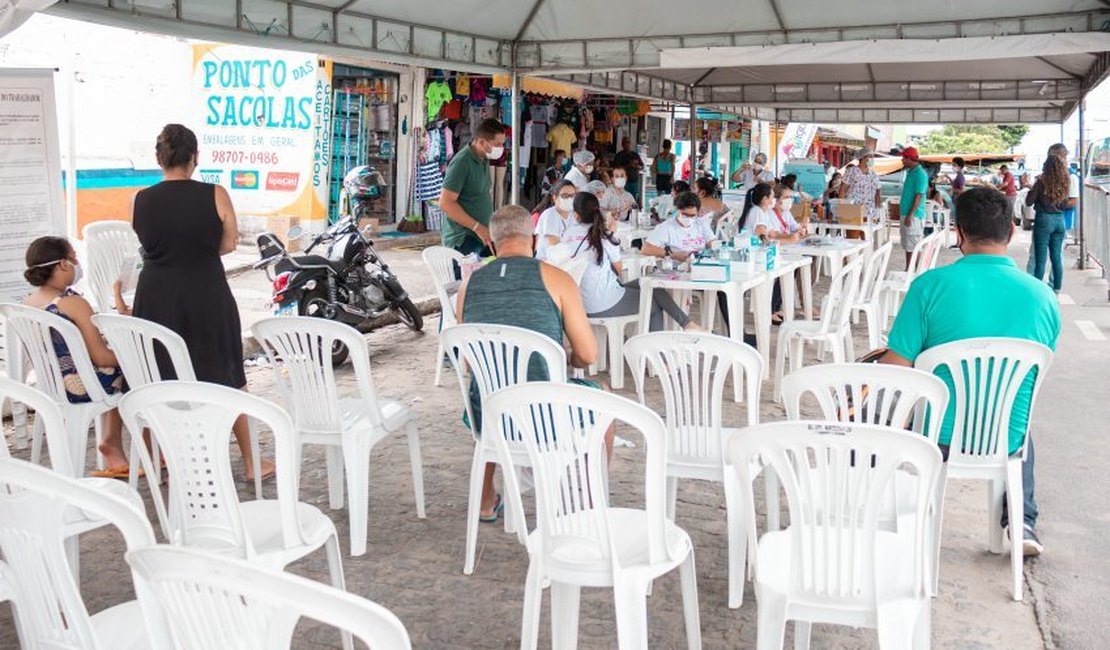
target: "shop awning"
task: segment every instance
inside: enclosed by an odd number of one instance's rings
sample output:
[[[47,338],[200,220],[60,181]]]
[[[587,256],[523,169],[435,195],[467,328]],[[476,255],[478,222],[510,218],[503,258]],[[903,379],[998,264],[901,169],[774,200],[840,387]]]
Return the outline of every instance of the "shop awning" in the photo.
[[[521,79],[521,88],[522,92],[539,94],[581,101],[585,94],[585,90],[578,86],[550,79],[526,76]],[[497,88],[506,89],[511,87],[511,76],[507,74],[493,75],[493,86]]]
[[[816,137],[822,142],[826,144],[842,145],[843,146],[857,148],[864,146],[865,140],[859,137],[834,128],[820,127]]]

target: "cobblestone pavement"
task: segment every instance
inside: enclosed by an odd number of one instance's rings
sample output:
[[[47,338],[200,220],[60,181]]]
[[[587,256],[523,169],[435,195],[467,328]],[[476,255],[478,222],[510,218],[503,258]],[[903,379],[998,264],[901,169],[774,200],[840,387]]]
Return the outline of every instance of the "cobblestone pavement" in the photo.
[[[381,442],[372,455],[369,545],[366,556],[344,558],[348,589],[390,608],[407,626],[415,648],[518,648],[522,595],[527,559],[525,550],[499,527],[482,524],[479,535],[479,563],[474,576],[463,576],[466,495],[472,443],[460,423],[461,396],[453,372],[445,373],[444,387],[431,386],[436,339],[393,326],[369,334],[374,380],[381,395],[404,401],[417,416],[423,450],[428,518],[420,521],[415,515],[406,444],[400,436]],[[933,611],[933,647],[969,649],[1006,648],[1024,650],[1044,647],[1034,614],[1033,597],[1027,589],[1025,604],[1010,601],[1008,558],[987,553],[986,489],[979,484],[955,484],[948,488],[940,587]],[[743,608],[728,610],[724,496],[720,485],[690,481],[679,484],[677,522],[690,533],[695,547],[704,648],[711,649],[755,647],[756,603],[749,584]],[[117,534],[97,531],[82,538],[82,591],[91,612],[133,597]],[[677,571],[657,581],[648,602],[651,648],[684,648],[686,644]],[[617,648],[610,591],[599,589],[583,591],[580,632],[581,648]],[[300,498],[326,511],[336,523],[344,552],[349,547],[346,510],[327,510],[324,454],[319,447],[307,447],[304,456]],[[615,449],[611,485],[615,505],[642,504],[642,443]],[[813,631],[813,648],[876,648],[874,631],[819,625]],[[339,647],[338,633],[309,622],[301,622],[294,647],[314,650]],[[321,551],[289,567],[292,572],[326,582],[326,556]],[[276,400],[269,367],[248,368],[251,391]],[[9,607],[0,604],[0,648],[15,648]],[[784,418],[782,409],[770,401],[770,383],[765,383],[760,416],[766,421]],[[547,602],[545,598],[540,647],[549,647]],[[739,423],[743,409],[729,403],[725,421]],[[240,483],[241,499],[253,498],[253,487]],[[339,373],[344,385],[353,385],[349,366]],[[635,432],[617,430],[619,435],[636,442]],[[435,332],[439,323],[432,317],[425,330]],[[866,337],[859,336],[856,350],[866,350]],[[621,393],[634,399],[631,389]]]

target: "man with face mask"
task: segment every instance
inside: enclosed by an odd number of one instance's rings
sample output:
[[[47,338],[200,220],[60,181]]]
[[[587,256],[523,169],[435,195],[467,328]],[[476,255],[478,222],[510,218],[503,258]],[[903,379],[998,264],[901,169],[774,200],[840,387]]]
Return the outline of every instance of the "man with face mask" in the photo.
[[[623,169],[626,173],[626,186],[622,188],[638,199],[640,191],[640,174],[644,167],[642,159],[632,147],[631,139],[625,136],[621,140],[621,149],[614,158],[613,163],[614,169]]]
[[[572,155],[573,167],[566,173],[565,179],[573,183],[578,191],[583,191],[590,179],[590,175],[594,172],[595,155],[588,151],[578,151]]]
[[[962,258],[950,265],[926,272],[913,282],[898,313],[888,339],[889,350],[880,361],[909,367],[924,351],[950,342],[979,337],[1004,337],[1031,340],[1055,349],[1060,330],[1060,315],[1057,300],[1049,287],[1017,268],[1006,251],[1014,230],[1009,201],[1002,193],[990,187],[977,187],[961,193],[957,204],[956,229]],[[1024,510],[1023,543],[1025,556],[1038,555],[1043,549],[1034,529],[1037,517],[1033,477],[1034,449],[1030,438],[1023,464]],[[1021,451],[1025,439],[1032,398],[1033,378],[1029,377],[1019,389],[1009,423],[1008,451],[1012,454]],[[952,441],[955,401],[953,397],[944,418],[939,441],[945,458]],[[936,373],[948,386],[951,394],[955,394],[954,383],[945,370]],[[1007,525],[1007,508],[1003,506],[1002,527]]]
[[[766,169],[767,159],[765,153],[757,153],[754,158],[751,166],[745,166],[735,172],[732,176],[732,180],[740,185],[745,192],[749,191],[759,183],[774,184],[774,174],[768,169]]]
[[[440,207],[448,218],[442,225],[442,244],[465,254],[476,253],[483,257],[489,254],[490,237],[488,226],[493,210],[491,194],[490,161],[500,159],[504,153],[506,136],[504,126],[495,119],[486,119],[479,124],[470,145],[456,153],[448,165],[439,202]]]

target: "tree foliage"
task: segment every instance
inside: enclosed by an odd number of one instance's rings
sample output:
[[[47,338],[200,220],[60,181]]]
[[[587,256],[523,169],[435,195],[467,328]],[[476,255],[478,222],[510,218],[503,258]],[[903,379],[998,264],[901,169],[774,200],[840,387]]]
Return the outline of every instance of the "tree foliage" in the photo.
[[[918,150],[923,154],[990,153],[1005,153],[1019,144],[1029,129],[1024,125],[997,126],[993,125],[948,125],[940,129],[929,133],[918,143]]]

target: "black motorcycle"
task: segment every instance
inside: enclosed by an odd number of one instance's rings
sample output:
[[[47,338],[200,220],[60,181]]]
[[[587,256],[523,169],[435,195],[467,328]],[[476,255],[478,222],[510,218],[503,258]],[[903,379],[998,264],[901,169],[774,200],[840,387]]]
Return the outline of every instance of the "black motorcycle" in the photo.
[[[275,315],[301,315],[337,321],[356,327],[366,321],[391,311],[412,330],[421,331],[423,324],[422,316],[394,274],[376,252],[371,242],[352,217],[345,217],[313,238],[303,254],[290,255],[278,237],[271,233],[264,233],[256,239],[261,259],[253,268],[265,270],[273,288],[272,302]],[[333,365],[340,365],[350,353],[345,345],[337,342],[332,351]],[[314,255],[311,251],[322,245],[327,245],[328,256]],[[290,240],[299,239],[302,235],[298,227],[289,233]]]

